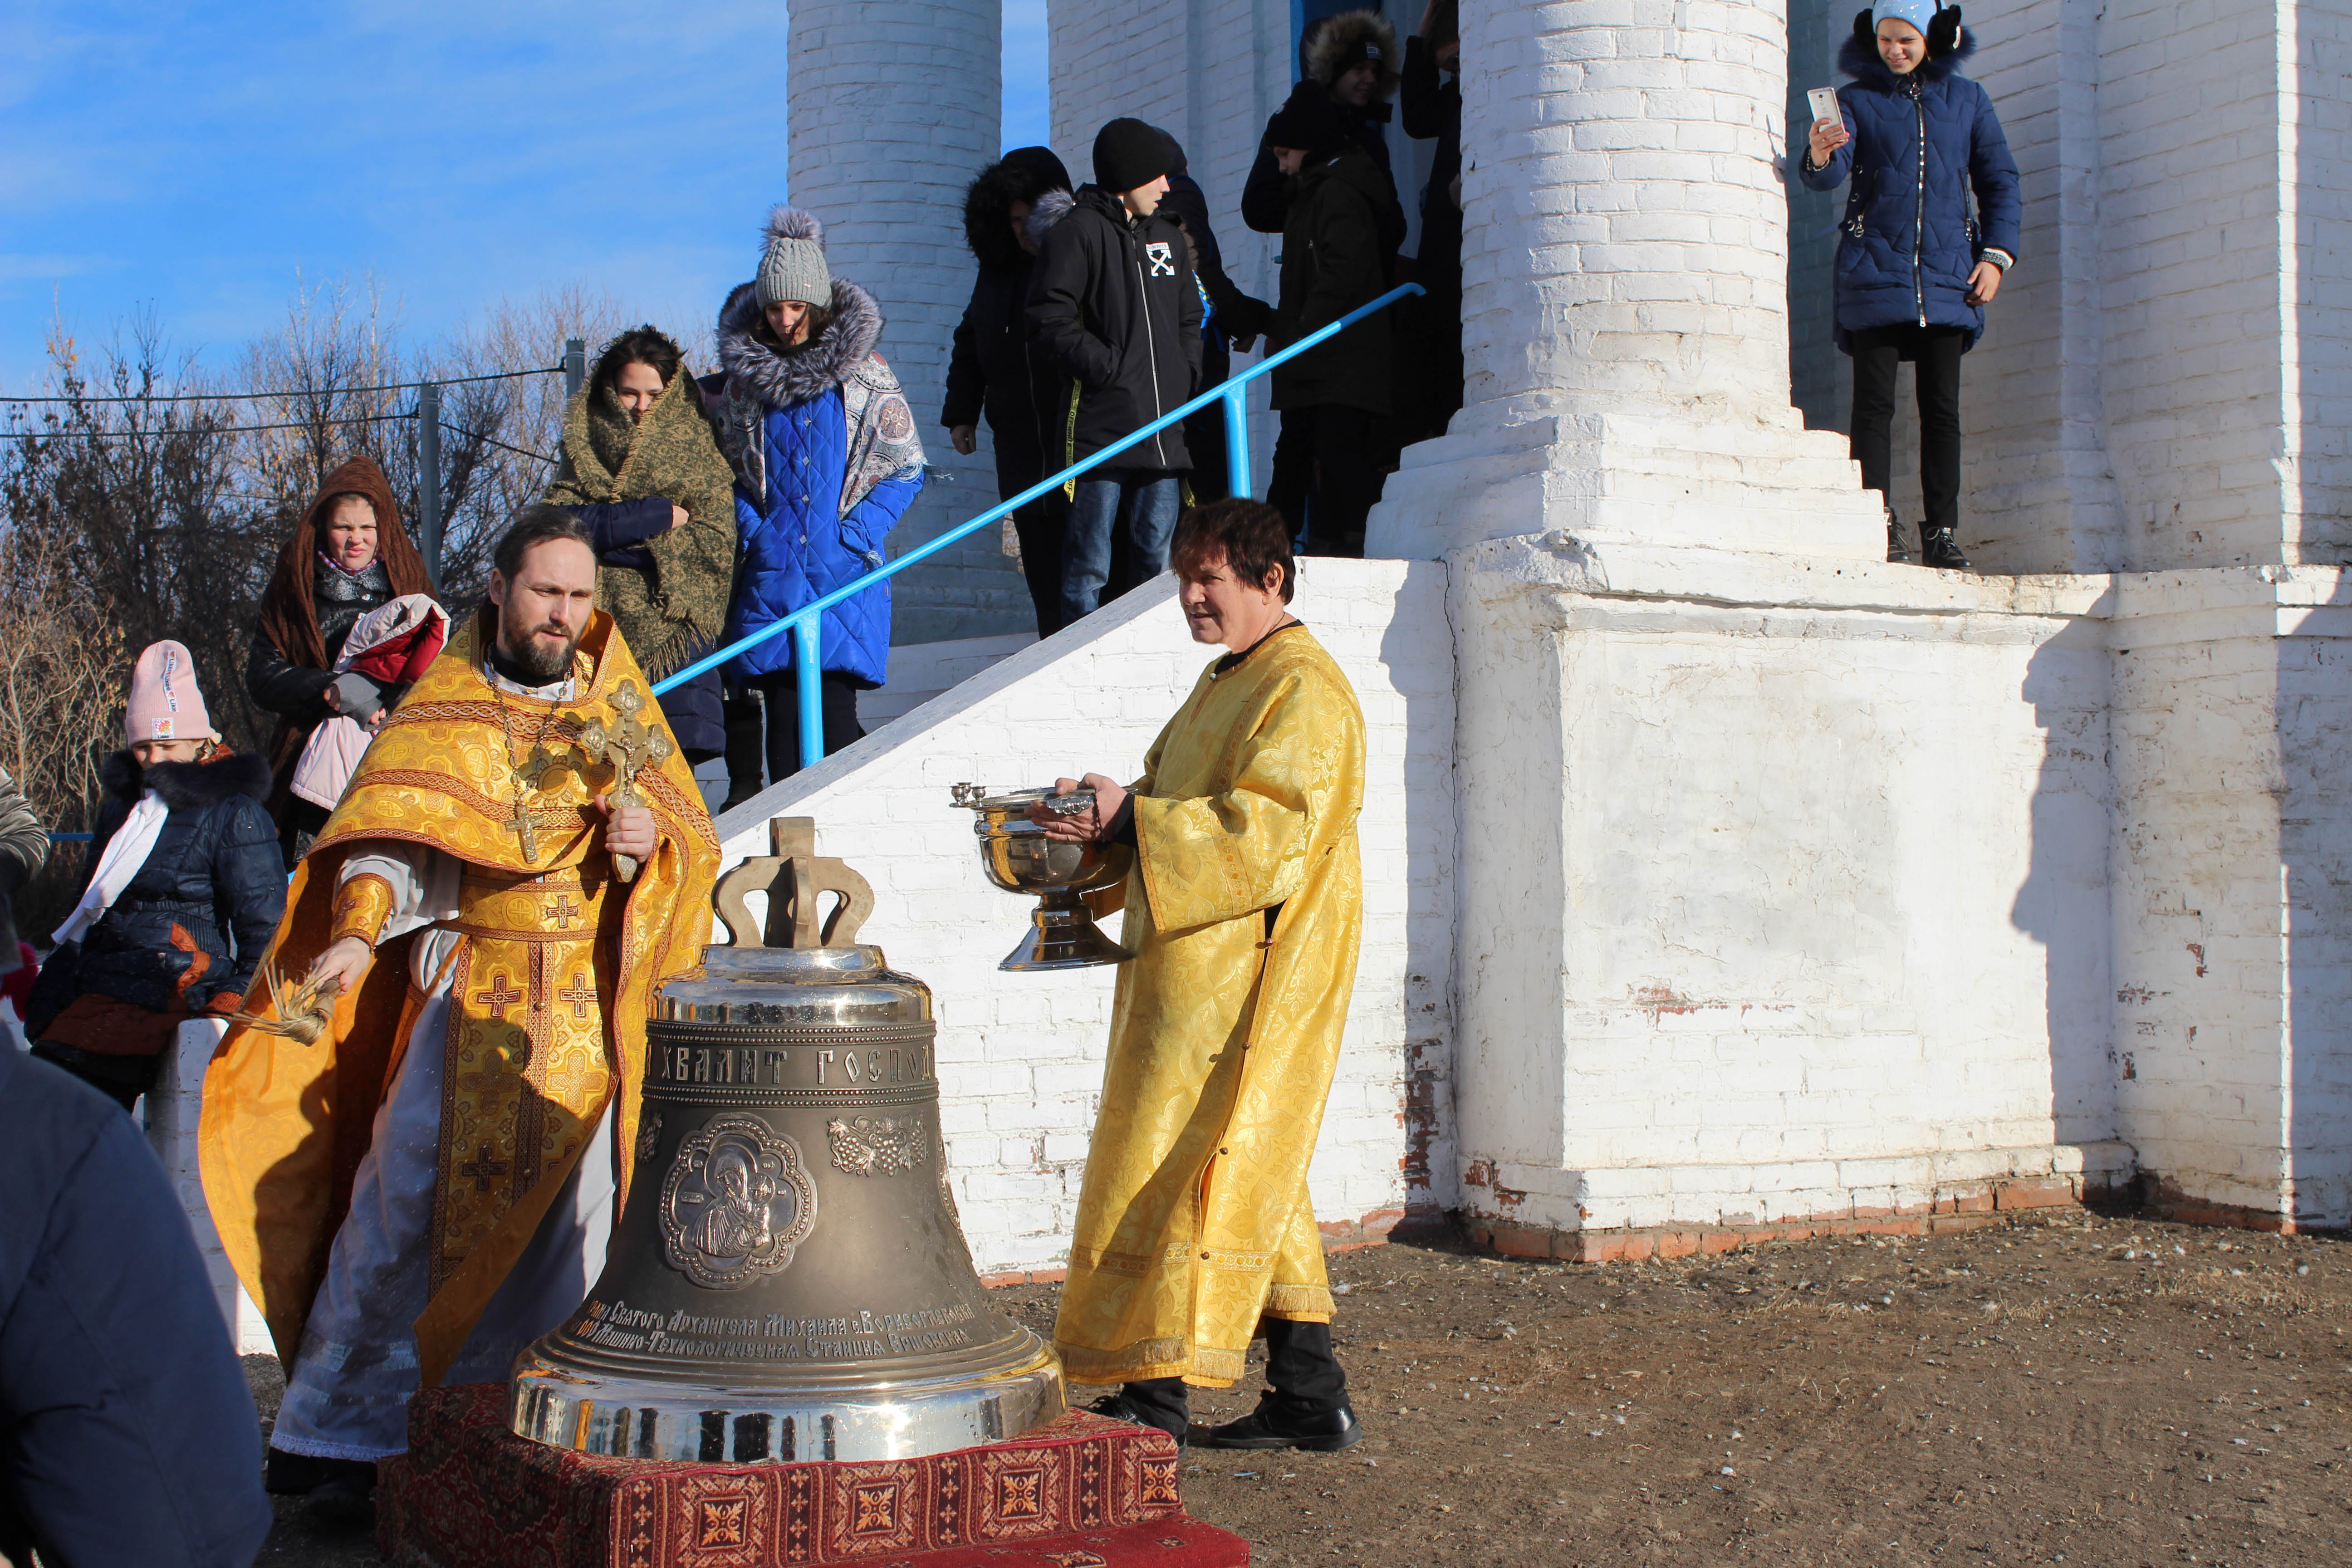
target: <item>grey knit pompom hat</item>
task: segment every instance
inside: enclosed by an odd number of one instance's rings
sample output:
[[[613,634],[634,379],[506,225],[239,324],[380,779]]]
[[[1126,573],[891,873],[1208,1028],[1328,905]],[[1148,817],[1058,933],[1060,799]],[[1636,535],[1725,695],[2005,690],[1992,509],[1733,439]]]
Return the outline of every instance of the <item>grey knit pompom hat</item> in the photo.
[[[756,279],[757,299],[762,308],[782,301],[795,301],[821,308],[831,304],[832,282],[824,254],[822,223],[812,215],[791,205],[779,205],[772,209],[765,230],[766,246]]]

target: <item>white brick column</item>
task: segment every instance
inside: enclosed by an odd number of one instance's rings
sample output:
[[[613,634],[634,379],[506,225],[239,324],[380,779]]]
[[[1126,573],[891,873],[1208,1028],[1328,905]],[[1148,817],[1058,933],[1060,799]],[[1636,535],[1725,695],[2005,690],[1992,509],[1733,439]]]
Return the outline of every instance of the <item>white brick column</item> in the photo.
[[[957,458],[939,424],[952,332],[969,296],[975,267],[961,233],[962,192],[971,176],[999,153],[1002,9],[996,0],[938,0],[919,7],[878,7],[845,0],[791,0],[788,111],[791,199],[825,222],[830,267],[875,294],[887,323],[880,348],[904,386],[931,466],[927,488],[889,540],[895,556],[995,502],[994,469],[987,451]],[[1018,631],[1034,624],[1018,572],[999,549],[997,530],[987,529],[894,580],[894,641],[906,642]]]
[[[1445,438],[1410,447],[1370,527],[1373,552],[1427,556],[1488,538],[1566,530],[1587,541],[1668,543],[1872,559],[1885,554],[1877,502],[1861,491],[1842,436],[1806,432],[1789,399],[1786,210],[1780,174],[1786,78],[1786,0],[1548,0],[1541,4],[1464,6],[1466,405]]]

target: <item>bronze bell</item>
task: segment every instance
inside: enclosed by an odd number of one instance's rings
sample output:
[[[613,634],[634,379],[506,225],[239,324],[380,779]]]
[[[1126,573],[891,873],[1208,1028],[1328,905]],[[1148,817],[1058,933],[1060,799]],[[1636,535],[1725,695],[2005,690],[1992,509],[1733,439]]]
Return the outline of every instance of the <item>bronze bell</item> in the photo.
[[[996,1309],[976,1274],[947,1183],[940,1124],[930,991],[914,977],[888,971],[880,948],[853,942],[873,902],[869,885],[841,861],[815,857],[812,818],[773,820],[773,856],[747,861],[719,882],[714,900],[735,945],[707,947],[703,965],[662,988],[650,1026],[634,1184],[603,1274],[578,1311],[519,1357],[511,1385],[511,1429],[551,1447],[630,1458],[730,1463],[908,1458],[1002,1441],[1056,1419],[1065,1410],[1061,1370],[1050,1345]],[[769,892],[767,931],[751,919],[746,894]],[[840,900],[827,918],[818,912],[826,893]]]

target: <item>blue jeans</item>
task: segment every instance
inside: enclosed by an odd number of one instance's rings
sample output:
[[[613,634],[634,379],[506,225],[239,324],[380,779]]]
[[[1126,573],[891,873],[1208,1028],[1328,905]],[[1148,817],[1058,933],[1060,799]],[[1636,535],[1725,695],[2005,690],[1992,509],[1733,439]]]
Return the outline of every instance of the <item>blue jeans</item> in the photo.
[[[1078,479],[1066,525],[1061,596],[1063,626],[1066,626],[1097,609],[1110,574],[1114,531],[1123,523],[1129,552],[1112,598],[1167,570],[1169,546],[1181,507],[1181,482],[1176,475],[1146,471],[1113,478]]]

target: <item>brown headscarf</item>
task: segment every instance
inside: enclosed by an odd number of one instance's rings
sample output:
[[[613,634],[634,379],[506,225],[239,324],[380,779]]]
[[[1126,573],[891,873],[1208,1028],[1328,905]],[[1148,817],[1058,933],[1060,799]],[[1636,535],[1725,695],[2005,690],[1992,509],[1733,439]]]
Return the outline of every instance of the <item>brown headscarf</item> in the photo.
[[[363,456],[352,458],[328,475],[318,495],[284,544],[257,616],[257,629],[293,665],[323,670],[330,665],[316,613],[313,588],[322,530],[336,500],[352,493],[365,498],[377,516],[379,558],[383,562],[394,597],[431,592],[423,558],[404,528],[387,479],[375,460]],[[281,719],[271,742],[270,757],[275,784],[268,809],[282,822],[292,798],[288,782],[311,726]]]
[[[394,597],[431,592],[422,556],[404,531],[388,480],[375,460],[363,456],[351,458],[327,476],[318,495],[284,545],[261,605],[257,629],[290,662],[307,668],[325,669],[329,663],[315,611],[313,584],[321,531],[334,502],[341,495],[355,494],[366,500],[377,515],[379,556],[386,567]]]

